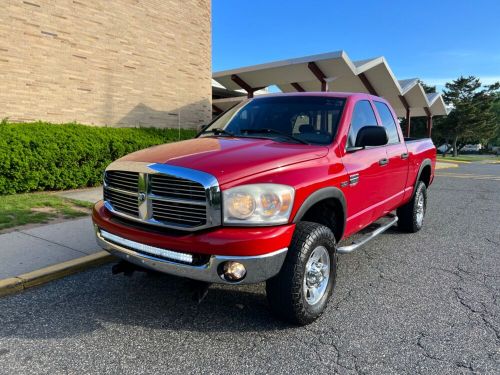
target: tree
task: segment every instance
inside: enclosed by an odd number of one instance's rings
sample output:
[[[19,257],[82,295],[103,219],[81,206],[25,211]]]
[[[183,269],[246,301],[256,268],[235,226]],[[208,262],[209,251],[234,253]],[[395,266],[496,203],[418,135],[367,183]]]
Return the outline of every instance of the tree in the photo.
[[[453,108],[449,115],[437,123],[438,131],[447,141],[451,141],[454,156],[457,156],[459,144],[463,145],[468,142],[476,142],[487,143],[497,132],[497,123],[495,114],[493,108],[500,85],[498,82],[492,85],[483,86],[478,78],[472,76],[464,77],[462,76],[450,83],[446,83],[443,93],[443,98],[447,104],[451,105]]]
[[[436,93],[436,86],[432,86],[428,85],[421,80],[418,80],[421,85],[423,89],[426,94],[432,93]]]
[[[490,140],[490,144],[496,146],[500,146],[500,93],[496,93],[496,98],[493,104],[492,109],[492,110],[495,115],[497,127],[497,131],[495,135]]]

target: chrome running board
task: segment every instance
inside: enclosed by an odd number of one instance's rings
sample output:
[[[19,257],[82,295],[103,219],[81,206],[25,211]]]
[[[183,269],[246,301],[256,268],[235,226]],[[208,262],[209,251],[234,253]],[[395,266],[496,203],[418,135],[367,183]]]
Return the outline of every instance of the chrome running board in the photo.
[[[379,235],[384,232],[391,227],[398,221],[398,216],[391,214],[384,217],[390,220],[386,223],[380,224],[374,223],[378,226],[373,230],[364,235],[360,238],[353,241],[351,245],[343,246],[338,248],[337,252],[341,254],[350,253],[357,249],[371,240],[375,238]]]

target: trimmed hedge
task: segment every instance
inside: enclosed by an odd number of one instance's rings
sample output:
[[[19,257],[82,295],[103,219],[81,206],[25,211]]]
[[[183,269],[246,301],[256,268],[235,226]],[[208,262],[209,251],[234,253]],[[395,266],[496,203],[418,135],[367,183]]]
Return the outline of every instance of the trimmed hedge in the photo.
[[[94,186],[102,184],[102,174],[106,166],[114,160],[134,151],[155,145],[179,140],[179,131],[175,129],[94,127],[76,124],[25,123],[19,124],[1,122],[0,127],[0,194],[8,194],[33,191],[70,189]],[[195,135],[196,131],[183,129],[180,133],[180,139],[189,139]]]

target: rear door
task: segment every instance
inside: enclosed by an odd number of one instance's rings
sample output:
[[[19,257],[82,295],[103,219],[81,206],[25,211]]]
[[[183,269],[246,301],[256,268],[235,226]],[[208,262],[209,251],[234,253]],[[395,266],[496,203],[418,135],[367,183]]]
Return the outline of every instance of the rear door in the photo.
[[[387,177],[383,182],[383,186],[386,198],[383,204],[383,214],[387,213],[393,210],[399,206],[403,199],[405,190],[409,164],[408,161],[409,156],[408,151],[395,116],[387,104],[381,101],[374,100],[373,102],[377,111],[381,123],[386,129],[389,140],[385,148],[387,155]]]
[[[378,125],[375,113],[369,100],[359,100],[355,105],[352,114],[350,127],[346,143],[345,152],[342,159],[345,168],[348,173],[348,180],[342,184],[344,193],[348,202],[347,207],[347,217],[346,236],[356,232],[368,225],[382,215],[382,203],[385,199],[384,181],[386,178],[386,166],[383,161],[388,158],[384,146],[376,147],[371,147],[361,150],[350,152],[349,148],[354,147],[357,134],[360,128],[371,125]]]

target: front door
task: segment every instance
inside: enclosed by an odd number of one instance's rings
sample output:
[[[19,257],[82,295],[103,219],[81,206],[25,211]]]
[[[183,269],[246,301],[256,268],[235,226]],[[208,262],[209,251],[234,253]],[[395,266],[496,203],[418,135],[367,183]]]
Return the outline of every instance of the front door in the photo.
[[[383,207],[382,202],[387,198],[384,189],[384,182],[387,178],[387,156],[385,146],[377,147],[371,147],[349,153],[349,148],[354,147],[357,133],[361,127],[372,125],[378,125],[377,120],[370,101],[366,100],[361,100],[356,103],[353,111],[350,129],[348,135],[346,151],[342,158],[343,163],[348,173],[347,181],[343,183],[342,189],[348,202],[347,207],[346,237],[365,227],[383,214]]]

